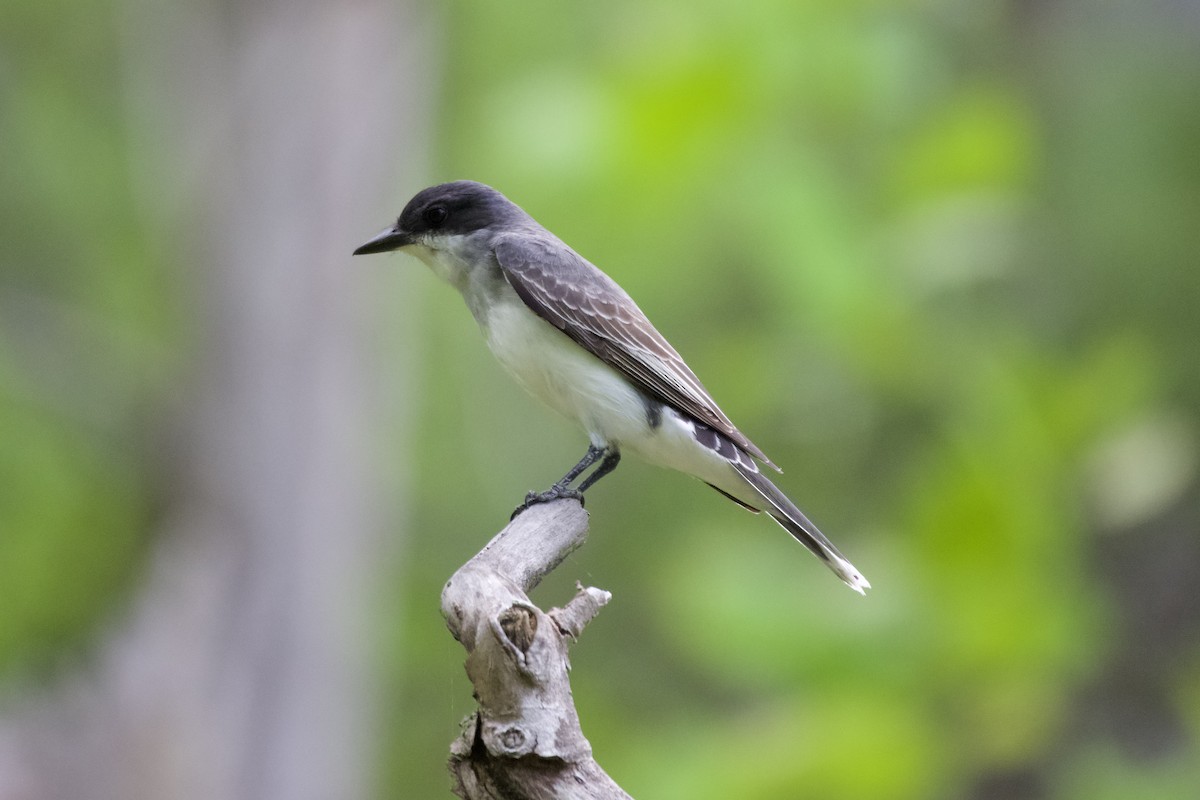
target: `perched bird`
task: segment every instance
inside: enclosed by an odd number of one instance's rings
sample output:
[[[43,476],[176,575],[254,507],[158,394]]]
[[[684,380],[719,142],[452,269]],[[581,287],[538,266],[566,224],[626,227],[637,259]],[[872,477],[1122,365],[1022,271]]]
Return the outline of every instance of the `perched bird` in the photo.
[[[394,224],[353,251],[357,255],[399,250],[415,255],[462,294],[496,358],[527,391],[584,428],[591,442],[584,458],[546,492],[530,493],[516,514],[533,504],[567,496],[582,499],[582,493],[618,465],[623,447],[649,462],[697,477],[733,501],[754,512],[766,512],[829,567],[848,586],[861,594],[871,585],[796,506],[762,473],[758,462],[778,470],[766,455],[731,423],[684,361],[622,288],[495,189],[473,181],[457,181],[427,188],[413,197]],[[574,488],[570,485],[595,464],[594,470]]]

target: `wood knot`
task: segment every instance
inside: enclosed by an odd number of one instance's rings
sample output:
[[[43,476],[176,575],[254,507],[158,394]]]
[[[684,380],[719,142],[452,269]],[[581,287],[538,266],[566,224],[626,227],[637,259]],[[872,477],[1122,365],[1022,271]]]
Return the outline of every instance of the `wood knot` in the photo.
[[[520,750],[524,747],[526,740],[525,734],[520,728],[513,727],[502,731],[499,737],[499,741],[505,749],[511,752]]]
[[[499,614],[498,619],[501,629],[510,642],[523,653],[527,653],[533,642],[537,629],[537,617],[533,610],[521,605],[515,604]]]

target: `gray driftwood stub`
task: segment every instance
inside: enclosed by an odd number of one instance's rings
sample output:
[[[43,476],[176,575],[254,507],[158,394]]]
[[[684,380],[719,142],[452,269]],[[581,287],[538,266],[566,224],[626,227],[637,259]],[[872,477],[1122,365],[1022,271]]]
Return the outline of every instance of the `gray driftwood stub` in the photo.
[[[451,746],[450,768],[455,780],[455,793],[466,800],[576,800],[631,800],[594,761],[574,706],[568,675],[568,647],[610,598],[609,592],[582,585],[565,606],[544,612],[532,603],[526,593],[586,540],[589,517],[577,500],[559,500],[531,507],[516,518],[450,578],[443,591],[441,606],[450,631],[467,651],[466,670],[480,708],[465,720],[461,736]]]

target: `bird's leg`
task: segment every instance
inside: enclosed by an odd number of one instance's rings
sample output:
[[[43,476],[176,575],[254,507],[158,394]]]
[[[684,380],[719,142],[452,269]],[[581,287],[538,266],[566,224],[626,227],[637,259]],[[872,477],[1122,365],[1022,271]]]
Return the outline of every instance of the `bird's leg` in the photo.
[[[561,498],[574,498],[583,502],[582,489],[571,489],[569,484],[590,466],[603,456],[606,458],[599,469],[604,469],[604,465],[608,460],[608,449],[591,444],[582,459],[548,490],[543,492],[529,492],[521,505],[516,508],[511,516],[512,519],[533,505]]]
[[[560,488],[566,488],[572,482],[590,466],[602,457],[607,458],[608,448],[604,448],[591,444],[588,449],[583,458],[562,477],[554,486]]]
[[[581,483],[577,488],[578,492],[582,494],[589,488],[599,480],[614,470],[620,462],[621,456],[619,450],[612,448],[606,452],[603,459],[595,470],[585,479]]]

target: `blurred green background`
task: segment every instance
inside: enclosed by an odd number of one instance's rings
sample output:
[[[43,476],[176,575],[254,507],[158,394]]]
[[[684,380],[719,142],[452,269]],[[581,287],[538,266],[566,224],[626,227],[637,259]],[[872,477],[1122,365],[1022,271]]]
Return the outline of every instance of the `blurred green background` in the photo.
[[[496,186],[624,286],[687,359],[734,421],[787,471],[780,483],[874,584],[866,599],[852,595],[781,531],[689,479],[628,461],[590,493],[591,540],[533,595],[544,608],[564,602],[578,579],[615,594],[572,652],[574,696],[598,761],[635,798],[1187,798],[1200,788],[1200,352],[1200,7],[1192,2],[983,2],[497,3],[462,0],[440,7],[426,33],[428,71],[411,77],[432,93],[424,167],[403,172],[390,200],[338,243],[342,281],[407,294],[406,320],[371,329],[413,360],[411,402],[389,423],[405,446],[379,448],[382,499],[401,544],[380,562],[368,625],[376,686],[370,797],[447,797],[446,748],[472,703],[459,649],[436,611],[441,583],[498,529],[527,489],[546,487],[583,453],[583,435],[526,399],[491,360],[461,299],[410,258],[359,263],[342,256],[393,218],[406,198],[428,183],[467,177]],[[133,602],[157,543],[165,491],[163,430],[198,359],[194,299],[182,290],[172,243],[179,218],[153,229],[128,178],[141,144],[129,141],[125,27],[135,17],[108,0],[84,6],[9,0],[0,41],[0,241],[0,668],[10,708],[32,689],[51,694],[69,664],[86,664],[104,626]]]

